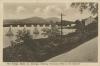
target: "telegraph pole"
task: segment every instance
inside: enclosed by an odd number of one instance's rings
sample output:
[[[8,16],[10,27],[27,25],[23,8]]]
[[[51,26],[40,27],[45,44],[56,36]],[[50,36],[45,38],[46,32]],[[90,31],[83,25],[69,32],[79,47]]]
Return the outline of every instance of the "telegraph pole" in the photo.
[[[63,28],[62,23],[62,16],[63,16],[61,12],[61,39],[62,37],[62,33],[63,35],[62,28]]]
[[[62,43],[62,37],[63,31],[62,28],[63,30],[62,20],[62,16],[63,16],[61,12],[61,45]]]

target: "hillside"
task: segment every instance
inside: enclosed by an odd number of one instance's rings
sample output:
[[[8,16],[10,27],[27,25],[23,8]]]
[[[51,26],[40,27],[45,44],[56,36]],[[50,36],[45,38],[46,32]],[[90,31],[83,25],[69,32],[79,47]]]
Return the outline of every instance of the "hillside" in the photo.
[[[48,23],[46,20],[40,17],[33,17],[25,19],[13,20],[15,19],[3,20],[3,22],[4,26],[12,24],[12,25],[21,24],[19,25],[28,24],[39,24]]]
[[[21,19],[17,20],[19,19],[16,20],[12,19],[5,19],[3,20],[3,24],[4,26],[15,25],[15,26],[17,25],[21,25],[28,24],[26,25],[36,24],[34,25],[39,24],[50,24],[52,22],[57,24],[60,25],[61,23],[59,22],[61,22],[60,18],[52,17],[44,19],[45,18],[39,17],[30,17],[32,18]],[[63,24],[62,22],[63,25],[68,24],[72,24],[74,22],[70,21],[63,20]],[[58,23],[56,23],[56,22],[57,22]]]

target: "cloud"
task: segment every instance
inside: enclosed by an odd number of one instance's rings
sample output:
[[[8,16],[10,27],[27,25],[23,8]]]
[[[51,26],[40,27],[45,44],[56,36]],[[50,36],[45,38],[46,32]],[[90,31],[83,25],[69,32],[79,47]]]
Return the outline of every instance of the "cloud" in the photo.
[[[38,16],[41,15],[43,13],[41,8],[37,7],[38,8],[35,8],[33,12],[35,16],[36,15]]]
[[[33,16],[40,16],[38,17],[42,16],[42,18],[44,14],[43,9],[42,9],[38,7],[34,9],[33,10]]]
[[[62,11],[62,9],[54,5],[50,6],[48,6],[43,9],[44,14],[47,16],[49,15],[50,16],[56,16],[60,15],[60,14]]]
[[[16,8],[16,12],[19,13],[25,11],[25,7],[21,6],[19,6]]]
[[[63,10],[56,5],[49,5],[47,6],[43,7],[45,8],[41,8],[39,7],[34,9],[33,12],[34,16],[40,16],[45,18],[49,17],[53,17],[51,16],[55,17],[59,16],[62,11]]]
[[[40,12],[41,9],[40,8],[36,8],[34,11],[34,13],[36,13]]]
[[[66,9],[69,9],[71,5],[71,2],[67,2],[66,5]]]

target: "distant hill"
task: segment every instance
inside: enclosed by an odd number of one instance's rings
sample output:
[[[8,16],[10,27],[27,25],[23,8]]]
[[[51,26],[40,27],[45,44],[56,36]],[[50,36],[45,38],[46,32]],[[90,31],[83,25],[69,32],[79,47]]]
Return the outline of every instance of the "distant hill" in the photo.
[[[49,23],[53,22],[57,24],[60,24],[61,21],[60,18],[55,17],[51,17],[46,19],[44,19],[41,17],[30,17],[32,18],[20,19],[15,19],[17,20],[11,19],[5,19],[3,20],[3,24],[4,26],[15,25],[21,25],[28,24],[26,25],[37,24],[51,24]],[[66,24],[72,24],[74,22],[70,21],[63,20],[63,23]]]
[[[5,26],[13,24],[11,25],[16,25],[20,24],[18,25],[31,24],[46,24],[50,23],[46,20],[40,17],[30,17],[32,18],[22,19],[15,20],[13,19],[9,19],[5,20],[7,19],[3,20],[4,27]]]
[[[33,17],[31,18],[23,19],[22,22],[26,23],[37,24],[41,24],[48,23],[46,20],[41,17]]]

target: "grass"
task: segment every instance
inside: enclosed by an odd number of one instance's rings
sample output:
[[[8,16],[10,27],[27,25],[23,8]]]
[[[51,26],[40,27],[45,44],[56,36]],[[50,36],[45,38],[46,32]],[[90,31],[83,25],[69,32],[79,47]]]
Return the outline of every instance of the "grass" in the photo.
[[[52,38],[51,40],[51,38],[37,39],[31,40],[25,43],[26,44],[21,44],[10,47],[4,48],[3,51],[3,61],[6,62],[42,62],[51,58],[57,55],[61,54],[65,52],[67,52],[78,46],[87,41],[90,40],[95,37],[98,36],[98,28],[96,23],[92,23],[94,24],[89,24],[89,25],[85,27],[85,31],[86,32],[82,33],[78,31],[71,33],[67,35],[62,36],[62,40],[61,41],[61,36],[57,36],[56,38]]]

